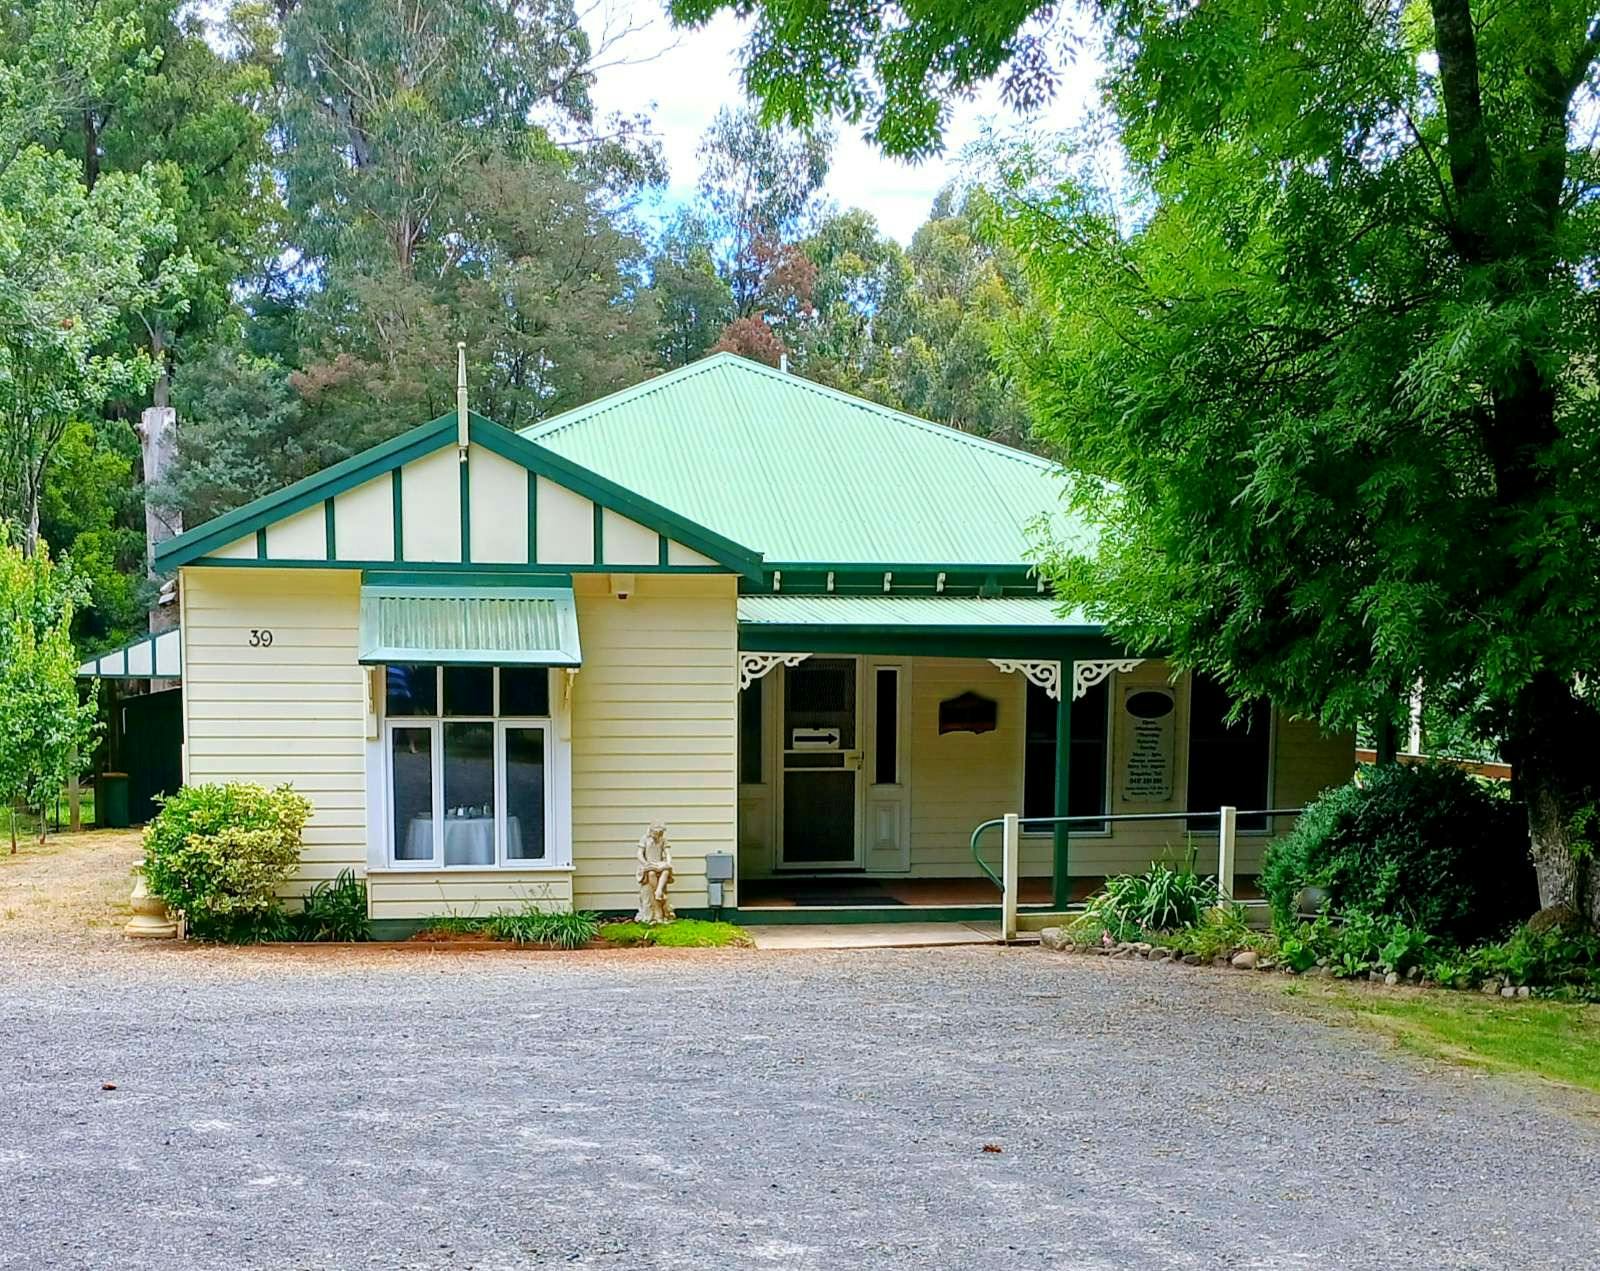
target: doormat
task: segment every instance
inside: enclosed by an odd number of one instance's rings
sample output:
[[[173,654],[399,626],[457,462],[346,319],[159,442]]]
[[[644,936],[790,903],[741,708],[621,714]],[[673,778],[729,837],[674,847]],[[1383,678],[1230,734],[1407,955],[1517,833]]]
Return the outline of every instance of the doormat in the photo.
[[[789,884],[761,890],[749,898],[758,903],[763,900],[781,901],[800,907],[887,907],[904,905],[902,901],[877,884],[868,882],[850,882],[838,884]],[[752,889],[747,882],[745,889],[747,893]]]

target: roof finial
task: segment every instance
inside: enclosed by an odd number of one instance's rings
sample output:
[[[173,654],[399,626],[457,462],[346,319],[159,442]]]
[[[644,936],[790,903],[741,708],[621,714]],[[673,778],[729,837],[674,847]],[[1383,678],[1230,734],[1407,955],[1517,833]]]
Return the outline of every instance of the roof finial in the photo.
[[[456,393],[458,425],[458,459],[463,462],[467,461],[469,442],[469,426],[467,389],[466,346],[464,340],[457,343],[458,359],[458,372]]]

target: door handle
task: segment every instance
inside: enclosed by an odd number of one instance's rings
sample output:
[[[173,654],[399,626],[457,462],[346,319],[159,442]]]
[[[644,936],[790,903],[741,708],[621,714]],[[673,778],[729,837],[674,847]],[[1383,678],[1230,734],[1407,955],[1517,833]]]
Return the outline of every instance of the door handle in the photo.
[[[844,766],[846,770],[853,771],[859,771],[861,768],[862,756],[862,751],[848,751],[844,753]]]

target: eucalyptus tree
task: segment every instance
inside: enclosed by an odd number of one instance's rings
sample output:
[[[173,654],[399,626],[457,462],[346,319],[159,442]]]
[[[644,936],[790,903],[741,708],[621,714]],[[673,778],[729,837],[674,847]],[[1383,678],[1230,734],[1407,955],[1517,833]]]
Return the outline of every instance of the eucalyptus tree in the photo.
[[[1600,915],[1600,772],[1593,763],[1600,687],[1600,395],[1595,384],[1596,143],[1600,22],[1573,0],[1408,3],[1125,0],[1096,8],[1107,109],[1121,142],[1135,199],[1117,198],[1090,179],[1047,179],[1035,153],[1010,164],[994,225],[1023,261],[1034,298],[1010,350],[1041,430],[1072,464],[1104,480],[1077,483],[1074,496],[1103,522],[1098,552],[1085,559],[1046,549],[1047,571],[1137,650],[1161,650],[1221,677],[1237,697],[1263,696],[1336,725],[1390,710],[1419,681],[1483,735],[1500,737],[1528,810],[1542,897]],[[773,115],[795,123],[840,108],[901,154],[936,145],[949,96],[997,74],[1023,98],[1046,90],[1070,49],[1053,40],[1056,6],[934,3],[906,11],[839,0],[768,0],[734,6],[757,15],[746,75]],[[717,0],[674,0],[678,17],[695,21],[724,6]]]

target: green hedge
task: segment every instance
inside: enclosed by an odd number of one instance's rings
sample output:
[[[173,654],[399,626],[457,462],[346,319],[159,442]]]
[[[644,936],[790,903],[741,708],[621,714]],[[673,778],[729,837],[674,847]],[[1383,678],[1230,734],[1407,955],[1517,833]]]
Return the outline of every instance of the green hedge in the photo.
[[[1261,881],[1280,931],[1294,926],[1303,888],[1325,889],[1329,913],[1397,919],[1428,934],[1462,946],[1499,937],[1538,907],[1525,814],[1504,792],[1451,767],[1386,765],[1364,771],[1359,782],[1330,790],[1308,807],[1292,831],[1268,850]]]
[[[187,786],[164,800],[161,811],[145,830],[143,873],[149,890],[186,918],[190,931],[200,937],[235,940],[283,937],[285,924],[276,890],[294,874],[299,861],[302,831],[312,805],[287,785],[274,790],[248,783]]]

